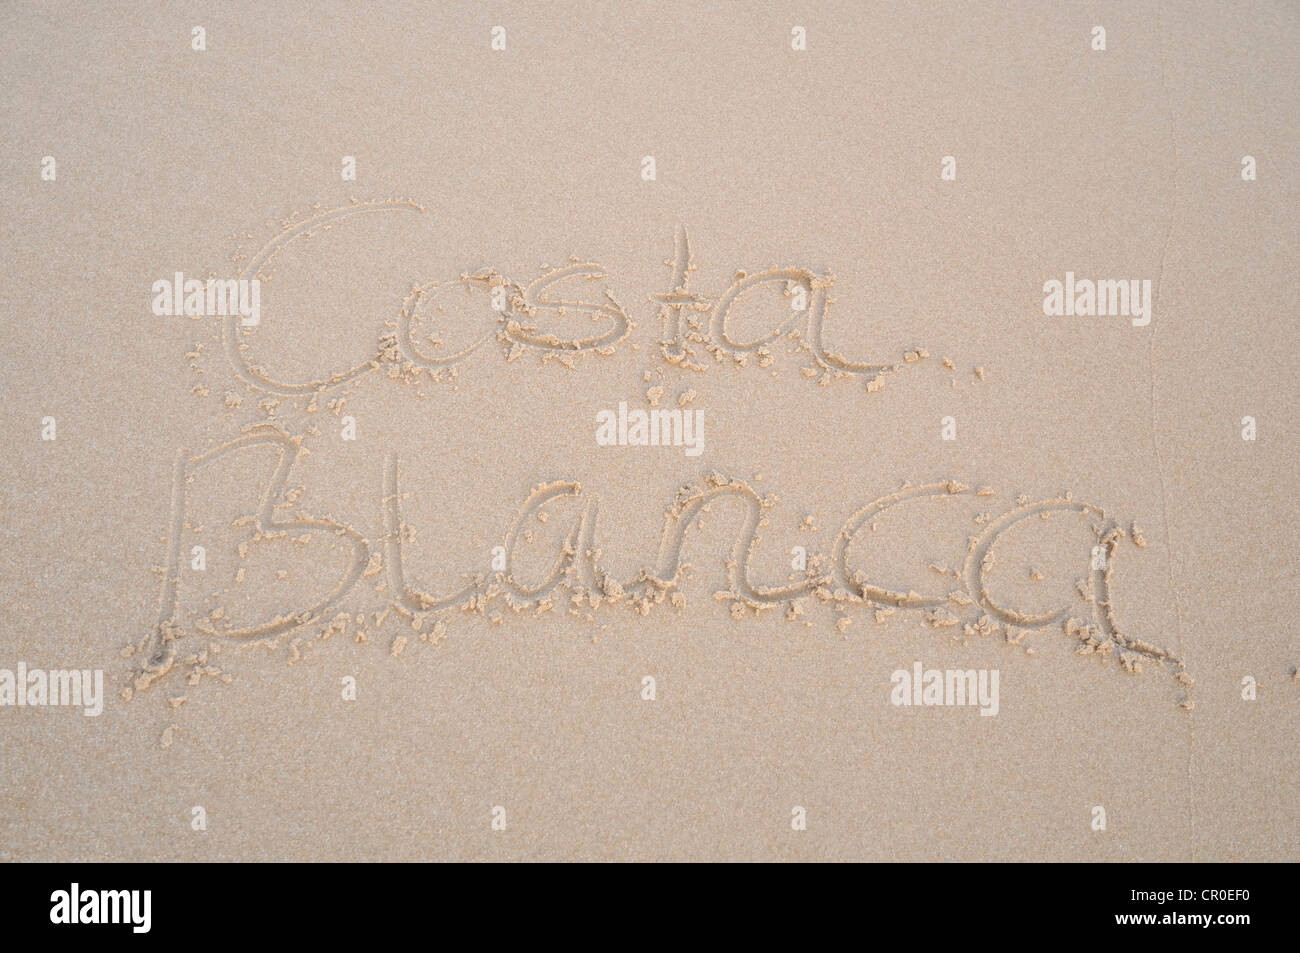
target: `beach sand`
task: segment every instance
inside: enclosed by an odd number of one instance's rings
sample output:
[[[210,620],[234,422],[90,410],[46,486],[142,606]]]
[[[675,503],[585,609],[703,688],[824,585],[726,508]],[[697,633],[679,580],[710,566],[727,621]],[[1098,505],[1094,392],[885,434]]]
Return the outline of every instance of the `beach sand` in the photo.
[[[1297,8],[1292,4],[783,4],[385,4],[239,4],[8,4],[0,13],[1,172],[5,188],[0,397],[8,443],[0,460],[0,668],[103,670],[103,713],[40,704],[0,708],[0,857],[11,860],[1294,860],[1297,855],[1297,385]],[[157,314],[155,282],[257,278],[261,318]],[[1150,281],[1149,315],[1044,314],[1045,282]],[[898,676],[924,670],[997,673],[998,705],[898,704]],[[683,410],[699,445],[635,446],[635,412]],[[615,420],[613,447],[596,439],[602,410]]]

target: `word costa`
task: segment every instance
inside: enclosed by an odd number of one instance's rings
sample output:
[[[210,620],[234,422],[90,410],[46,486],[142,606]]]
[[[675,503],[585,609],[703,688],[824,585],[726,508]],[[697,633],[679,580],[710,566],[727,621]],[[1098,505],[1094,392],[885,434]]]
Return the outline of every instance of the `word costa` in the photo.
[[[587,351],[610,355],[634,327],[625,309],[606,288],[598,301],[558,297],[554,286],[569,278],[597,281],[607,277],[599,264],[574,260],[524,285],[491,270],[461,275],[458,279],[415,286],[389,328],[378,336],[373,355],[354,366],[306,381],[278,381],[250,356],[252,346],[237,313],[225,316],[222,347],[239,379],[262,391],[286,397],[320,395],[385,366],[397,365],[406,372],[439,374],[495,339],[509,360],[528,349],[565,360]],[[773,344],[785,335],[797,340],[812,360],[809,376],[858,376],[876,390],[880,375],[902,369],[925,353],[916,347],[904,351],[899,361],[869,362],[851,360],[830,350],[822,340],[833,276],[798,267],[775,267],[753,274],[739,272],[731,285],[716,298],[688,289],[692,260],[685,229],[678,231],[671,288],[650,298],[658,303],[667,334],[660,346],[665,362],[702,370],[704,360],[769,363]],[[457,287],[486,293],[479,317],[492,323],[478,339],[450,354],[433,353],[416,339],[416,330],[433,316],[440,294]],[[248,259],[240,279],[266,278],[263,270],[288,244],[360,214],[424,212],[422,207],[405,199],[359,203],[317,213],[289,225]],[[747,341],[734,338],[728,323],[738,300],[762,286],[777,286],[790,304],[790,312],[774,328]],[[544,327],[545,315],[587,314],[599,325],[593,333],[577,337],[561,335]]]

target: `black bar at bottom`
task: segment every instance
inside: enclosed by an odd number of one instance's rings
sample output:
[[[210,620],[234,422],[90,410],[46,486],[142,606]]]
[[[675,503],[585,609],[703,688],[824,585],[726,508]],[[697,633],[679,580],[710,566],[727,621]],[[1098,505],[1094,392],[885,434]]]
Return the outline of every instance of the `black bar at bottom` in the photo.
[[[1112,937],[1168,938],[1183,943],[1195,937],[1225,943],[1254,936],[1287,935],[1295,917],[1287,867],[1279,865],[878,865],[762,873],[737,867],[693,883],[698,872],[676,868],[661,881],[653,870],[607,871],[591,883],[589,870],[553,871],[543,884],[531,883],[526,872],[483,871],[480,865],[454,871],[440,865],[178,864],[38,864],[0,866],[0,915],[6,941],[74,937],[82,943],[160,939],[286,938],[296,945],[410,935],[437,937],[428,927],[453,924],[495,938],[503,926],[516,926],[540,940],[545,934],[668,941],[707,926],[734,940],[742,934],[785,928],[819,932],[832,927],[881,940],[901,929],[918,942],[943,938],[985,940]]]

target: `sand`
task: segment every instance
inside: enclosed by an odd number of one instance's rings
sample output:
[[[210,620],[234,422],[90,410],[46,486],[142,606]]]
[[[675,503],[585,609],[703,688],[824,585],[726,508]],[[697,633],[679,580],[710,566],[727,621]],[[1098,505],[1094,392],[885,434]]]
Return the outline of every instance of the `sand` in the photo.
[[[1297,9],[1281,3],[936,5],[637,4],[253,5],[9,4],[0,14],[5,232],[0,391],[9,441],[0,462],[0,857],[10,860],[1295,860],[1300,649],[1296,499]],[[4,671],[103,671],[102,713],[30,692],[6,704]],[[257,321],[157,295],[184,280],[257,281]]]

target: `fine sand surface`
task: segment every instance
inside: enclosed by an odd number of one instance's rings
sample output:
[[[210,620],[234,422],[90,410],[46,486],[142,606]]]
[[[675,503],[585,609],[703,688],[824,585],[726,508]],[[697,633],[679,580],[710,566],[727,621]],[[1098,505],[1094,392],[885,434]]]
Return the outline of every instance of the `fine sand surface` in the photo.
[[[549,859],[1296,860],[1300,635],[1296,423],[1300,11],[1291,3],[873,4],[526,3],[6,4],[0,11],[0,167],[4,190],[0,355],[0,668],[103,670],[103,714],[50,705],[0,706],[0,857],[10,860]],[[258,278],[261,320],[155,313],[155,281]],[[1044,314],[1045,282],[1150,281],[1150,316]],[[894,674],[915,667],[998,674],[996,705],[901,705]],[[649,410],[682,411],[701,447],[600,445],[596,415],[610,410],[615,440]]]

